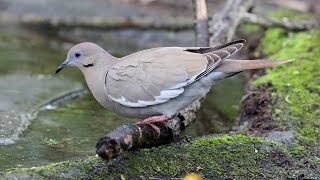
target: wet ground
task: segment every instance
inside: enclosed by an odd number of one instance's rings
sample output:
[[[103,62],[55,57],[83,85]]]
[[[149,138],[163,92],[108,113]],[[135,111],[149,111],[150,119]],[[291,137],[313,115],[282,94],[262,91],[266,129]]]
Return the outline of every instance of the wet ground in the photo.
[[[178,31],[127,29],[101,30],[75,29],[62,29],[58,31],[51,29],[42,29],[32,28],[13,23],[0,21],[0,101],[0,141],[0,170],[16,167],[30,167],[52,162],[75,159],[95,154],[95,143],[103,134],[125,123],[130,123],[136,120],[121,117],[104,109],[95,101],[90,93],[85,93],[87,89],[83,76],[80,71],[74,68],[66,69],[58,75],[54,74],[55,69],[65,58],[67,50],[76,42],[87,41],[97,42],[113,54],[120,56],[146,48],[161,46],[193,46],[194,36],[192,30]],[[244,92],[244,81],[237,76],[216,85],[212,90],[199,114],[197,122],[189,128],[187,134],[196,136],[229,131],[238,113],[240,100]],[[7,12],[13,12],[22,7],[12,6],[12,2],[20,2],[12,0]],[[76,92],[69,99],[60,101],[61,98],[73,92]],[[44,1],[33,1],[39,4]],[[2,9],[6,5],[1,4]],[[24,8],[28,10],[27,4]]]

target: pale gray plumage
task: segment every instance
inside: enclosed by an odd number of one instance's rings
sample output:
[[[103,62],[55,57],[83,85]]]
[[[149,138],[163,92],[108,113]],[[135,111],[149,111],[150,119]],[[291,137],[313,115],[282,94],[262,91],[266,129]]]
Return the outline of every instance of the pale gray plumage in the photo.
[[[247,69],[255,69],[267,67],[288,62],[287,60],[280,61],[258,60],[235,60],[227,59],[244,46],[245,40],[239,40],[217,47],[199,48],[167,47],[148,49],[120,58],[113,57],[96,44],[86,42],[76,45],[70,49],[67,59],[56,71],[57,73],[66,66],[77,66],[83,73],[91,92],[99,103],[106,108],[112,111],[127,117],[144,118],[160,115],[165,115],[169,116],[173,115],[194,101],[200,98],[206,94],[214,83],[224,78],[229,77],[237,73]]]

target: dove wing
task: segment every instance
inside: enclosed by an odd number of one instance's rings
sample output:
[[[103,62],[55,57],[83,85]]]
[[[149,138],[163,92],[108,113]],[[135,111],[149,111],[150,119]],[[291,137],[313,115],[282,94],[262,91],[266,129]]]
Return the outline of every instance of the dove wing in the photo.
[[[114,101],[128,107],[144,107],[164,103],[178,96],[184,92],[184,87],[196,81],[209,73],[214,69],[221,64],[222,61],[240,49],[243,45],[245,41],[243,40],[238,40],[218,47],[196,48],[168,47],[149,49],[132,54],[122,58],[121,60],[110,68],[106,76],[105,83],[105,87],[106,95],[108,96]]]

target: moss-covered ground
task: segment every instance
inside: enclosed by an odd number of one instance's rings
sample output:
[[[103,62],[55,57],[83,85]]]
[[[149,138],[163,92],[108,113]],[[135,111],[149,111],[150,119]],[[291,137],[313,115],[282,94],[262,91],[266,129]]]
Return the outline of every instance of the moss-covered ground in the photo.
[[[95,157],[91,157],[84,160],[51,164],[40,167],[20,169],[7,172],[5,178],[18,178],[51,179],[72,178],[77,179],[81,178],[96,179],[104,178],[113,179],[120,179],[121,177],[127,179],[134,179],[138,177],[169,178],[175,177],[179,178],[191,173],[196,173],[201,175],[207,179],[224,178],[233,178],[240,179],[244,177],[251,179],[272,178],[294,178],[303,175],[309,178],[320,178],[320,174],[316,174],[316,171],[305,169],[294,162],[290,154],[283,145],[269,140],[241,135],[225,135],[214,137],[206,137],[194,140],[190,142],[148,149],[142,149],[125,153],[117,159],[107,162]]]

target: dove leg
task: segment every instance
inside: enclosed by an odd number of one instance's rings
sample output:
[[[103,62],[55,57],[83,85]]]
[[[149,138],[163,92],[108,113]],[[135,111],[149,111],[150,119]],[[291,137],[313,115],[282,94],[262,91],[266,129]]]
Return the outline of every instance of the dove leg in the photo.
[[[164,115],[160,116],[155,116],[144,119],[134,124],[146,124],[150,125],[153,129],[155,129],[158,134],[160,134],[160,129],[155,125],[152,123],[162,123],[167,120],[171,119],[176,115],[174,115],[171,117]]]
[[[163,122],[170,119],[174,117],[175,116],[171,117],[170,117],[166,115],[163,115],[159,116],[155,116],[144,119],[136,123],[137,124],[148,124],[152,123]]]

